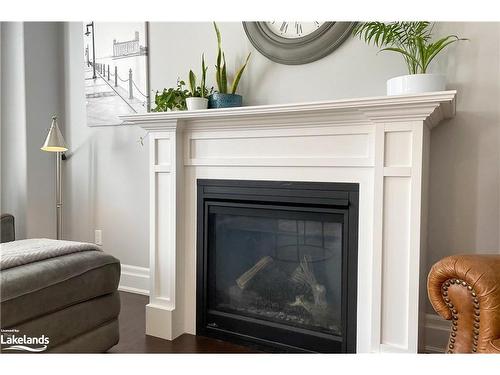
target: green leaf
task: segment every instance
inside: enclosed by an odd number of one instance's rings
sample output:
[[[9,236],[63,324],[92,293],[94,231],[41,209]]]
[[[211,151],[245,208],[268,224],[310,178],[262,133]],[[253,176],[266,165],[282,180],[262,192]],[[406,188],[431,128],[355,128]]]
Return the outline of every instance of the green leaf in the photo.
[[[216,64],[216,80],[217,86],[220,93],[222,89],[223,91],[222,84],[222,65],[221,67],[222,53],[223,55],[221,44],[221,35],[218,27],[216,23],[217,22],[213,22],[214,28],[216,33],[218,50]]]
[[[240,80],[243,73],[248,63],[251,53],[249,53],[245,61],[244,65],[240,67],[235,76],[231,89],[231,93],[234,94],[235,94]]]
[[[223,63],[222,67],[221,72],[219,91],[221,93],[227,93],[227,79],[226,62],[224,53],[222,54],[223,58]]]
[[[424,71],[425,71],[430,63],[437,55],[439,53],[446,47],[451,44],[460,41],[464,41],[469,39],[462,38],[458,38],[458,37],[454,35],[451,35],[446,37],[442,38],[434,43],[430,44],[428,48],[428,54],[424,69]]]
[[[190,69],[189,76],[189,82],[191,93],[194,96],[196,96],[196,77],[193,71],[191,70]]]
[[[202,76],[200,86],[200,97],[204,98],[205,97],[206,87],[206,77],[207,69],[208,69],[205,64],[204,55],[203,53],[202,56]]]

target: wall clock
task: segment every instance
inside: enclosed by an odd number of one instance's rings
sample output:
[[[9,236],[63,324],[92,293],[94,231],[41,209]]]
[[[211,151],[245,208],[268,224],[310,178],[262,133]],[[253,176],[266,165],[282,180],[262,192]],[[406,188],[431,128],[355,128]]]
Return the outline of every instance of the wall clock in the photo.
[[[306,64],[322,58],[333,52],[339,45],[349,37],[356,22],[304,22],[272,21],[270,22],[243,22],[243,26],[247,36],[255,48],[266,57],[278,63],[290,65]]]

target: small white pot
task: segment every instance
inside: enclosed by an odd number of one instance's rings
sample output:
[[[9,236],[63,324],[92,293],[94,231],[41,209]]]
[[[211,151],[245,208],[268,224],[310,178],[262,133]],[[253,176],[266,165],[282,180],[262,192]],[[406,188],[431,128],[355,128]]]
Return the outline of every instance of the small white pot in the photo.
[[[186,99],[187,110],[198,110],[207,109],[208,107],[208,100],[207,98],[195,97],[190,97]]]
[[[445,91],[446,77],[441,74],[414,74],[410,75],[400,76],[387,80],[387,95],[394,95],[415,94],[428,92]]]

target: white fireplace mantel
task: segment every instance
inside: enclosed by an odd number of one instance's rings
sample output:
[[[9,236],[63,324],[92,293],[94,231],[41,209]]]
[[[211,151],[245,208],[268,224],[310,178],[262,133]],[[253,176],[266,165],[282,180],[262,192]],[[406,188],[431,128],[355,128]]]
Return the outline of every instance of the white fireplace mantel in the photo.
[[[183,333],[196,333],[196,180],[200,178],[337,182],[354,182],[359,184],[360,193],[359,214],[357,319],[357,352],[417,352],[422,339],[419,333],[425,294],[425,275],[420,271],[424,262],[426,239],[426,200],[430,129],[455,113],[455,90],[417,95],[351,99],[322,102],[144,114],[121,117],[125,124],[138,125],[149,132],[150,208],[150,302],[146,308],[146,334],[171,339]]]

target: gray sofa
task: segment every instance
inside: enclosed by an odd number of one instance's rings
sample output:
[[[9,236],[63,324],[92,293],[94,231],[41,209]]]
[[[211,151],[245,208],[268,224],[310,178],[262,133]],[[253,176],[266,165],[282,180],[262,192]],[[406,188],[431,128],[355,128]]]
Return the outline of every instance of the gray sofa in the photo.
[[[0,274],[0,305],[1,309],[0,328],[19,330],[16,334],[37,337],[44,335],[50,339],[46,352],[87,353],[95,353],[104,352],[119,342],[118,316],[120,311],[120,301],[117,289],[120,276],[120,264],[117,259],[100,251],[86,251],[52,258],[2,270]],[[13,218],[4,221],[2,215],[2,241],[15,239],[4,235],[4,225],[14,228]]]

